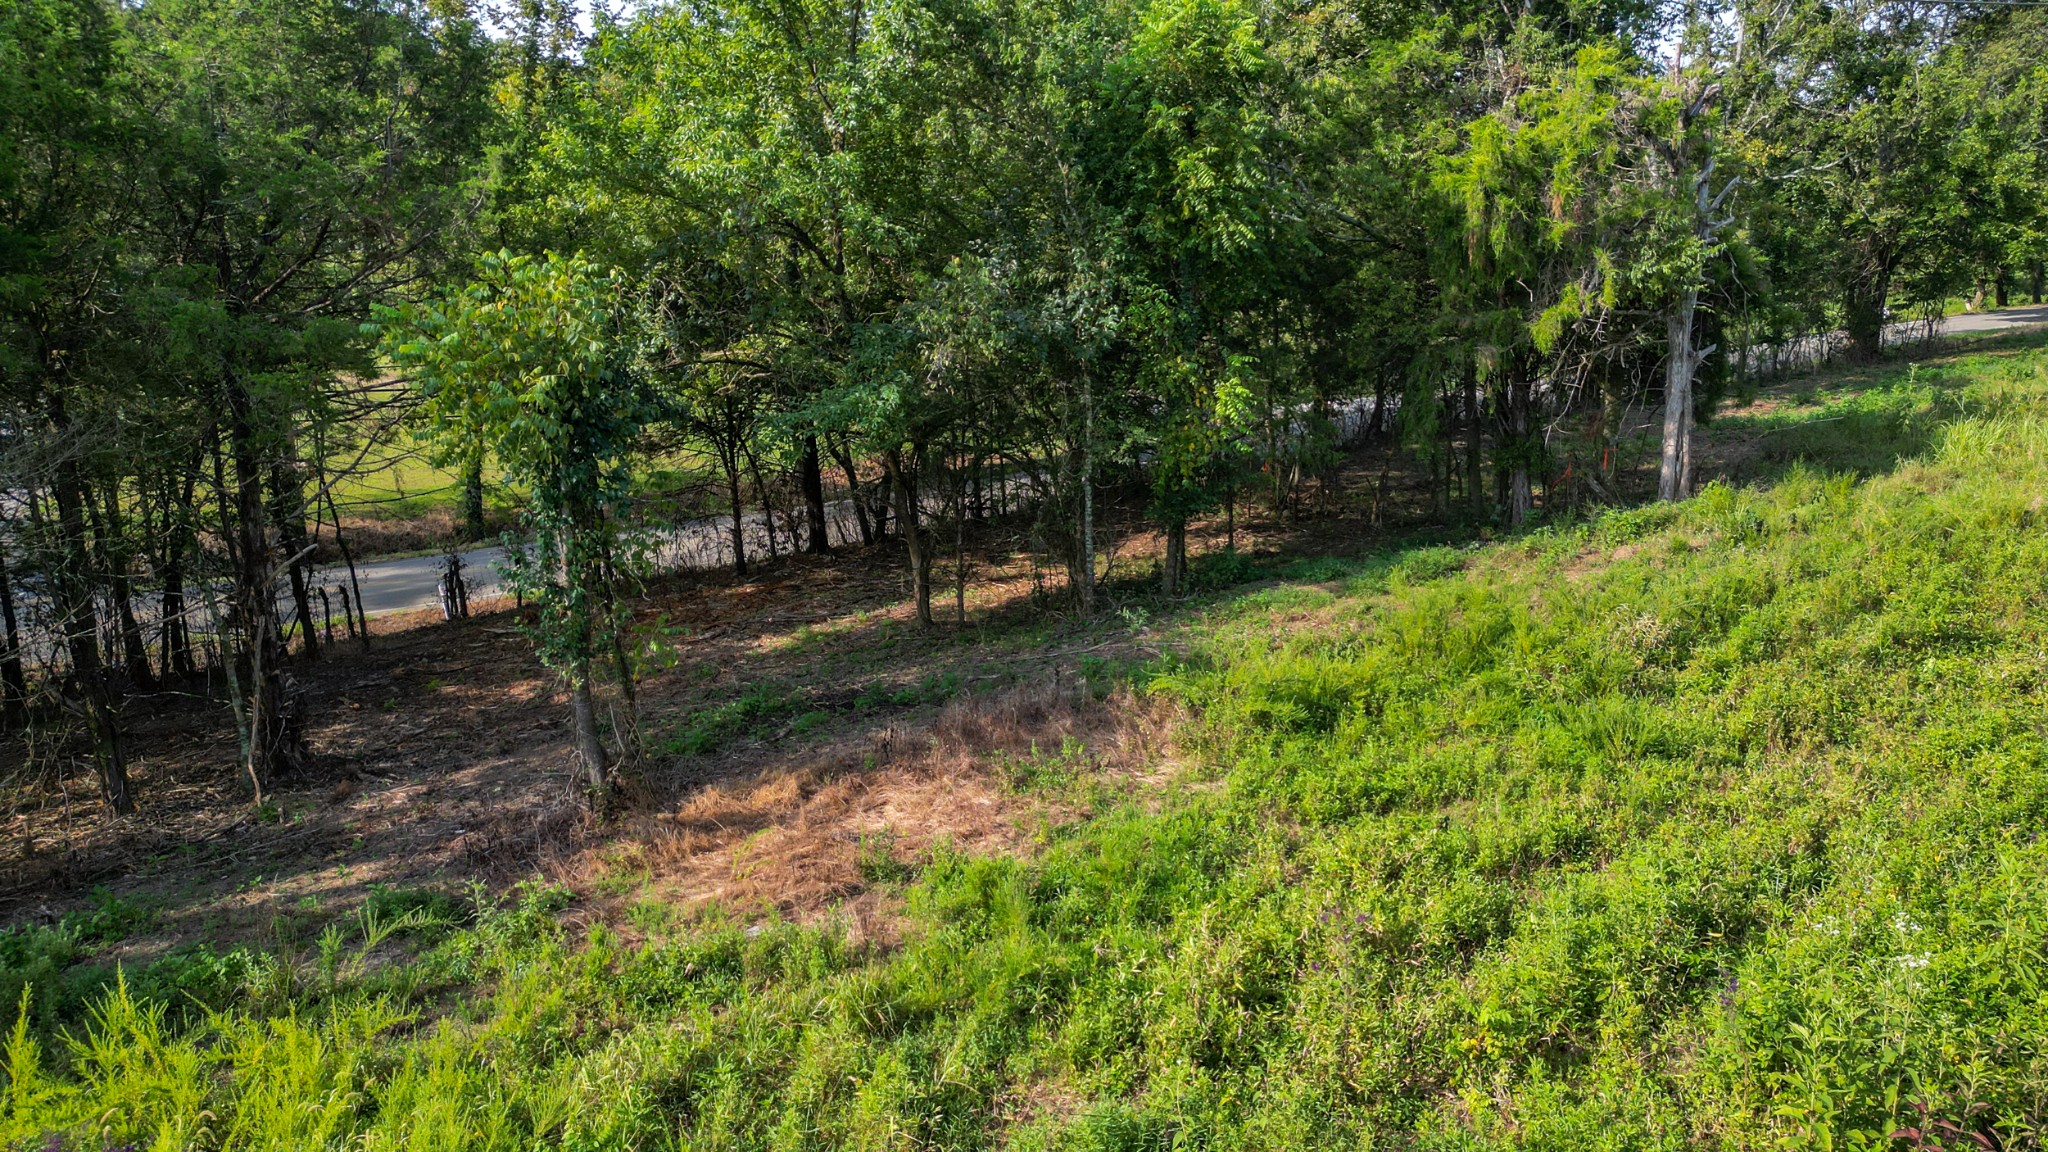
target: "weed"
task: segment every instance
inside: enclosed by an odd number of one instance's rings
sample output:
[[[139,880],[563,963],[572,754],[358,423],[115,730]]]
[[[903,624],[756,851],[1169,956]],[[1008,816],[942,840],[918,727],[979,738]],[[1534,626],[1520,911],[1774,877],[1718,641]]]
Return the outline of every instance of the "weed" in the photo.
[[[2048,1034],[2048,840],[2048,717],[2041,702],[2048,552],[2038,501],[2048,486],[2048,356],[2039,352],[1889,376],[1737,430],[1770,443],[1766,485],[1712,487],[1684,506],[1608,513],[1470,551],[1415,544],[1216,598],[1199,620],[1148,628],[1172,655],[1135,680],[1194,716],[1177,736],[1186,782],[1142,798],[1092,794],[1085,819],[1042,828],[1030,860],[933,849],[912,874],[887,832],[856,847],[863,880],[904,886],[901,946],[877,950],[837,923],[676,922],[644,902],[631,915],[665,936],[633,950],[600,930],[572,940],[558,889],[474,897],[468,923],[421,933],[418,956],[350,969],[370,926],[323,935],[310,965],[259,954],[193,955],[147,979],[99,971],[75,924],[0,932],[0,994],[26,1007],[6,1049],[0,1147],[46,1141],[237,1147],[1633,1148],[2036,1147],[2042,1134],[2037,1038]],[[1001,757],[1013,787],[1062,788],[1091,774],[1085,748]],[[724,738],[800,705],[763,699],[719,721]],[[209,1011],[178,1010],[172,980],[202,988]],[[876,685],[867,706],[892,704],[905,685]]]
[[[98,886],[89,895],[90,908],[66,916],[65,922],[74,932],[80,943],[88,947],[118,942],[146,926],[153,918],[153,911],[143,902],[118,896],[105,886]]]
[[[656,749],[668,756],[709,755],[737,740],[764,736],[764,726],[801,707],[802,697],[779,685],[764,684],[755,686],[733,701],[697,713],[681,729],[662,739]]]
[[[1234,549],[1227,548],[1220,551],[1200,555],[1191,560],[1186,578],[1188,587],[1195,591],[1214,591],[1232,587],[1259,579],[1267,575],[1263,566],[1253,558]]]
[[[799,715],[791,722],[790,729],[791,734],[797,736],[807,736],[826,728],[830,725],[834,718],[833,713],[817,710],[812,710]]]
[[[864,882],[873,885],[900,883],[913,877],[911,865],[898,857],[897,836],[893,830],[885,828],[877,832],[861,834],[857,849],[857,868]]]

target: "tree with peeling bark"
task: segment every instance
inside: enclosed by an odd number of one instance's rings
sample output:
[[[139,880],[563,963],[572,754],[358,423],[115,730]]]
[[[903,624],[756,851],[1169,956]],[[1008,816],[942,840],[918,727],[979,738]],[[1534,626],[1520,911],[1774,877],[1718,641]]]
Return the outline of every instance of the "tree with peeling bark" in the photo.
[[[625,553],[620,516],[630,489],[630,462],[653,409],[641,377],[631,369],[635,350],[627,337],[623,278],[580,256],[528,256],[501,252],[483,257],[472,282],[422,303],[379,310],[377,326],[385,353],[418,388],[432,435],[459,444],[481,439],[504,469],[506,481],[530,493],[523,517],[526,540],[511,542],[508,575],[534,610],[530,632],[541,658],[561,676],[570,694],[574,738],[587,796],[599,812],[609,806],[615,760],[637,754],[631,710],[633,670],[621,639],[628,617],[621,586]],[[602,681],[616,689],[621,709],[606,733],[596,697]]]
[[[1696,412],[1695,383],[1702,365],[1718,348],[1700,342],[1697,320],[1701,296],[1711,279],[1710,265],[1727,251],[1724,236],[1735,222],[1729,201],[1743,181],[1739,175],[1719,173],[1717,101],[1722,93],[1713,60],[1704,52],[1688,65],[1683,42],[1674,49],[1671,64],[1643,119],[1653,163],[1647,166],[1660,186],[1652,191],[1664,209],[1641,247],[1650,250],[1648,285],[1671,299],[1665,319],[1665,396],[1659,467],[1658,498],[1664,501],[1685,499],[1692,491],[1693,437]]]

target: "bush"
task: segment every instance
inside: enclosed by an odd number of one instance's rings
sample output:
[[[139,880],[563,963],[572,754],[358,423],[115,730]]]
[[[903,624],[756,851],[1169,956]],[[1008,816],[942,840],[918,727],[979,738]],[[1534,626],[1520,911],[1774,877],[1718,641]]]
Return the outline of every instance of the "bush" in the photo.
[[[1334,592],[1321,569],[1239,597],[1169,637],[1176,659],[1134,679],[1189,705],[1180,784],[1137,796],[1101,790],[1029,860],[935,851],[913,878],[882,837],[854,846],[869,877],[904,884],[905,928],[893,950],[854,939],[842,925],[708,922],[632,949],[600,929],[570,940],[559,890],[533,885],[491,901],[398,973],[327,982],[277,979],[277,960],[191,957],[157,975],[226,990],[221,1012],[176,1016],[137,978],[97,990],[70,1047],[30,1028],[9,1048],[0,1147],[48,1138],[258,1147],[816,1147],[1609,1149],[2037,1146],[2048,974],[2048,753],[2040,709],[2048,541],[2035,505],[2048,480],[2048,359],[2039,354],[1869,390],[1856,401],[1874,428],[1923,454],[1864,479],[1788,466],[1773,487],[1714,487],[1686,506],[1618,513],[1481,552],[1415,548],[1357,562]],[[77,926],[0,934],[0,968],[39,997],[90,968]],[[1065,771],[1066,752],[1009,766],[1032,783]]]

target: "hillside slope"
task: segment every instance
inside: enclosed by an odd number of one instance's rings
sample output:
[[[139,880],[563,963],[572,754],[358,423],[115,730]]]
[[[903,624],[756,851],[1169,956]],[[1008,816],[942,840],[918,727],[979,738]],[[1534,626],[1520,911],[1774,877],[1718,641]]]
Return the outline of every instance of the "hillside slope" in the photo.
[[[1226,599],[1158,640],[1170,656],[1133,674],[1142,689],[1186,703],[1178,776],[1138,795],[1102,782],[1075,748],[1004,765],[1016,788],[1069,792],[1093,817],[1047,830],[1029,859],[936,853],[905,884],[907,919],[899,947],[857,946],[831,924],[746,929],[702,923],[641,947],[563,928],[544,889],[470,913],[446,901],[393,901],[305,956],[194,953],[138,973],[86,1014],[77,945],[46,929],[0,935],[0,990],[28,1005],[6,1051],[0,1145],[278,1148],[1799,1148],[1894,1146],[2035,1147],[2048,1105],[2048,761],[2048,512],[2048,352],[1976,357],[1745,417],[1758,483],[1471,549],[1427,548],[1317,566]]]

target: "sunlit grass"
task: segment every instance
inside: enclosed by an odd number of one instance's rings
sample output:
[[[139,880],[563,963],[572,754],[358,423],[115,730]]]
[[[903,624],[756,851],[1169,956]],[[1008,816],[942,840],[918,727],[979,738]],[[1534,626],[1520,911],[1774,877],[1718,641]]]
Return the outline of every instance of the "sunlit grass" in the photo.
[[[435,465],[432,445],[402,432],[388,436],[366,447],[360,444],[332,454],[328,464],[335,504],[344,516],[383,520],[405,520],[434,515],[453,515],[460,507],[462,494],[459,470]],[[636,496],[659,501],[681,492],[706,492],[711,478],[708,461],[696,452],[680,452],[641,462],[635,473]],[[485,489],[485,507],[494,520],[506,520],[523,506],[524,494],[487,470]]]
[[[1154,628],[1171,657],[1135,673],[1145,690],[1186,702],[1185,773],[1156,796],[1096,795],[1089,819],[1046,832],[1029,860],[936,852],[912,866],[868,852],[909,895],[900,947],[857,945],[837,925],[680,924],[639,908],[634,922],[661,930],[645,947],[564,928],[545,888],[419,921],[379,954],[356,922],[298,954],[193,952],[107,985],[77,924],[0,935],[0,959],[30,999],[7,1048],[0,1145],[286,1148],[1875,1148],[1938,1120],[2018,1148],[2039,1140],[2048,982],[2048,703],[2048,352],[1893,371],[1734,431],[1783,439],[1754,487],[1711,486],[1686,505],[1623,510],[1480,547],[1414,546],[1355,560],[1308,562]],[[1068,750],[992,767],[1017,787],[1068,787],[1086,758]],[[707,740],[757,713],[798,711],[766,695],[701,730]]]

